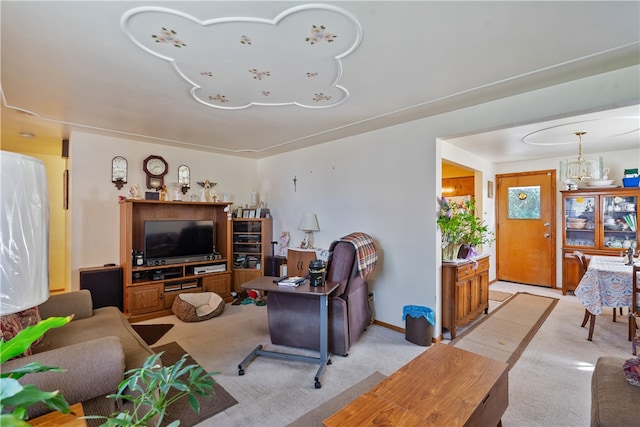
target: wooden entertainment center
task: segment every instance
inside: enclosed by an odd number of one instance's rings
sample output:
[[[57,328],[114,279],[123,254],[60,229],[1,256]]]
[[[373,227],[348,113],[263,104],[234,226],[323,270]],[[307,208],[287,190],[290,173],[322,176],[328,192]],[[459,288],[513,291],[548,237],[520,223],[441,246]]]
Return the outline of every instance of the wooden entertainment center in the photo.
[[[170,202],[146,200],[126,200],[120,202],[120,261],[123,271],[124,295],[124,314],[133,322],[172,314],[171,307],[176,296],[181,293],[202,292],[215,292],[228,302],[232,301],[231,293],[231,281],[232,225],[231,213],[224,210],[232,203],[184,202]],[[213,220],[215,228],[215,255],[209,259],[194,262],[172,263],[157,265],[134,265],[134,251],[142,252],[144,245],[144,222],[151,220],[179,220]]]

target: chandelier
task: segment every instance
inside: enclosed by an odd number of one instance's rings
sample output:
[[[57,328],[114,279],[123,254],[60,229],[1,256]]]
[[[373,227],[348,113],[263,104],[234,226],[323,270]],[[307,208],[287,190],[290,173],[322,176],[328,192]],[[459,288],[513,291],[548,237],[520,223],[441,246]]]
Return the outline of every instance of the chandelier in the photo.
[[[582,136],[588,132],[576,132],[574,133],[578,138],[578,156],[577,161],[567,162],[566,165],[566,171],[565,178],[569,180],[585,181],[591,179],[599,179],[601,167],[601,159],[585,159],[582,153]]]

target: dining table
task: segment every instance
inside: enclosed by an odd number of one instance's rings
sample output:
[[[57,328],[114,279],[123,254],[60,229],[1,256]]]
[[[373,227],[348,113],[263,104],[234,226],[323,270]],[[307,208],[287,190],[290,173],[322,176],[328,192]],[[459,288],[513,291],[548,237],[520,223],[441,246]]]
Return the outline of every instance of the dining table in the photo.
[[[630,307],[632,303],[632,285],[633,265],[628,265],[628,258],[620,256],[606,256],[596,255],[591,257],[587,270],[573,293],[591,314],[600,315],[603,307]]]

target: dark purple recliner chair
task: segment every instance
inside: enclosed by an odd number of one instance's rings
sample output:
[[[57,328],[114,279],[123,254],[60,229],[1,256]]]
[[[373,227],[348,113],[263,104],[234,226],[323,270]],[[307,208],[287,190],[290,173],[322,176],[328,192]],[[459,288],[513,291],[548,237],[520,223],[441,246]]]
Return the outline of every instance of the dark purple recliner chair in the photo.
[[[355,235],[370,237],[360,233],[355,233],[333,243],[325,282],[341,283],[339,287],[330,295],[328,305],[329,323],[328,349],[330,353],[346,356],[352,344],[357,341],[371,321],[371,313],[368,300],[368,285],[365,279],[367,272],[360,274],[356,247],[352,242],[342,240]],[[267,308],[270,335],[272,344],[319,350],[320,319],[319,297],[273,292],[268,295]],[[373,268],[378,256],[372,241],[369,246],[374,250]]]

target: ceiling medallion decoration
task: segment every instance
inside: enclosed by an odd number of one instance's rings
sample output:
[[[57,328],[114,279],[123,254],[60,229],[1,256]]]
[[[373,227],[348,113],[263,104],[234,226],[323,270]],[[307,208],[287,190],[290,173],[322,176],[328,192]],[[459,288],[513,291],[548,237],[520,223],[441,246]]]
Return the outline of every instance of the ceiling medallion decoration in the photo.
[[[160,35],[152,35],[152,37],[156,43],[169,43],[178,48],[186,46],[180,39],[175,38],[176,32],[172,30],[167,30],[166,28],[162,28]]]
[[[121,18],[121,28],[133,43],[149,54],[171,63],[178,76],[190,84],[193,100],[210,107],[230,110],[247,108],[251,106],[281,106],[292,105],[313,109],[334,107],[346,101],[350,92],[340,84],[343,72],[342,59],[352,53],[360,44],[362,37],[362,27],[356,18],[344,9],[332,5],[310,4],[287,9],[272,19],[252,17],[229,17],[201,19],[181,11],[162,7],[137,7],[126,12]]]
[[[336,37],[336,35],[325,32],[325,26],[319,26],[313,25],[311,31],[311,36],[304,39],[312,45],[313,45],[322,41],[333,42]]]

